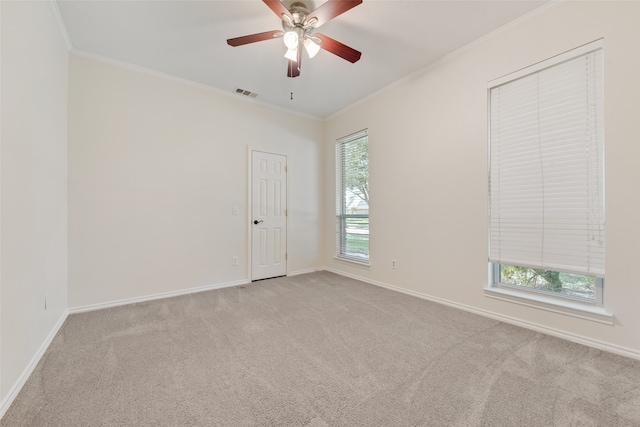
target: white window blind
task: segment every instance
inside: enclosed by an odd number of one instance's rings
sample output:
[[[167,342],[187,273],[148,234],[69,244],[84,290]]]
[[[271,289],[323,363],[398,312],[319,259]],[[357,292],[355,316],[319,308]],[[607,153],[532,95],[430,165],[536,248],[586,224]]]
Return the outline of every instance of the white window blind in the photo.
[[[603,121],[603,51],[601,42],[597,42],[536,65],[533,72],[522,71],[512,78],[503,78],[489,85],[489,260],[493,262],[603,277],[605,272],[604,146]]]
[[[366,129],[338,140],[336,145],[336,249],[338,257],[353,261],[367,263],[369,259],[369,176],[368,153],[368,134]]]

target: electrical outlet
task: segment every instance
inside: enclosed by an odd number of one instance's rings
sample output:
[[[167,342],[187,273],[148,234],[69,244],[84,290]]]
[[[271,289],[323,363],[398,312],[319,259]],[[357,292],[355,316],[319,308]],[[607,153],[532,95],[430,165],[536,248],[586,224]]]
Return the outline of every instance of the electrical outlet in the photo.
[[[234,216],[239,214],[239,208],[237,207],[233,207],[232,210],[232,215],[234,215]]]
[[[233,256],[232,259],[232,266],[238,266],[238,256]]]
[[[397,263],[396,259],[392,259],[391,262],[392,269],[396,269],[397,267]]]

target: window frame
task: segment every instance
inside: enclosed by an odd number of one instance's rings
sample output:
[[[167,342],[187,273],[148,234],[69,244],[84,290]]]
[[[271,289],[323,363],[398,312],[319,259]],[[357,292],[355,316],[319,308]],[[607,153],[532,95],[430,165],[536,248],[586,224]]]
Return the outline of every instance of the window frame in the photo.
[[[492,286],[493,276],[493,263],[489,263],[489,285],[483,289],[485,297],[497,300],[516,304],[537,309],[587,320],[607,325],[614,325],[614,316],[606,311],[604,307],[599,307],[592,304],[588,304],[554,296],[550,296],[545,292],[529,292],[522,289],[512,289],[508,286]]]
[[[545,297],[557,298],[561,301],[570,301],[573,303],[596,307],[604,307],[604,278],[596,276],[588,276],[594,278],[594,299],[592,300],[554,292],[552,291],[546,291],[541,289],[531,288],[507,282],[500,281],[502,264],[490,262],[490,286],[496,288],[501,288],[517,292],[522,292]]]
[[[334,259],[338,261],[356,265],[362,267],[370,267],[370,214],[352,214],[347,212],[346,203],[345,203],[347,188],[343,178],[346,174],[343,158],[346,145],[360,140],[366,137],[367,151],[367,162],[368,160],[368,129],[364,129],[336,140],[336,146],[335,148],[336,158],[336,253]],[[366,218],[369,220],[367,244],[367,257],[354,254],[345,253],[342,249],[346,247],[347,232],[346,234],[346,226],[348,219]],[[367,182],[369,178],[369,164],[367,164]]]
[[[604,275],[579,273],[586,276],[595,278],[594,299],[582,298],[546,290],[531,288],[515,284],[500,281],[502,263],[489,260],[489,281],[488,286],[485,290],[485,295],[491,297],[543,308],[552,311],[557,311],[602,322],[603,323],[612,324],[612,316],[604,312]],[[600,39],[554,57],[517,71],[489,82],[487,92],[488,117],[491,118],[491,89],[495,88],[529,75],[535,74],[543,70],[585,55],[595,50],[604,49],[604,42]],[[491,138],[492,126],[489,118],[488,127],[488,146],[489,178],[491,178]],[[552,271],[559,271],[541,266],[523,265],[516,263],[507,264]],[[489,212],[489,242],[491,242],[491,212]],[[601,171],[604,184],[604,165]],[[489,197],[489,206],[491,206],[491,191]]]

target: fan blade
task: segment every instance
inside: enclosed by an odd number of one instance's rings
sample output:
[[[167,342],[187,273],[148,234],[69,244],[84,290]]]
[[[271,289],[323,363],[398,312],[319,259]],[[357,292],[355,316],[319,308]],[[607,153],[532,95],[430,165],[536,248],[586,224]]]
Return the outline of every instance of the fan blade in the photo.
[[[326,50],[352,63],[357,62],[361,57],[361,52],[360,52],[329,37],[325,35],[317,33],[313,35],[318,38],[322,41],[320,45],[321,49]]]
[[[292,19],[292,16],[288,9],[282,4],[280,0],[263,0],[264,3],[282,20],[283,20],[282,16],[283,14],[288,16]]]
[[[289,60],[287,77],[298,77],[300,74],[301,69],[302,53],[302,45],[300,44],[297,49],[297,62]]]
[[[226,40],[229,45],[234,47],[256,42],[268,40],[280,37],[282,37],[283,33],[282,31],[269,31],[245,36],[230,39]]]
[[[355,7],[362,3],[363,0],[328,0],[328,1],[309,14],[308,17],[307,22],[315,17],[318,21],[313,27],[317,28],[326,23],[330,20]]]

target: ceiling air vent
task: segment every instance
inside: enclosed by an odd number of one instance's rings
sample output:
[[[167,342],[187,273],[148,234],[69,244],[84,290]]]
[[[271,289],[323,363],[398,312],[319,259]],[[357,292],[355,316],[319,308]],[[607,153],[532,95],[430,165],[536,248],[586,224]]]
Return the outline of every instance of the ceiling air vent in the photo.
[[[250,91],[239,88],[236,88],[235,91],[236,93],[249,97],[253,98],[257,97],[258,94]]]

